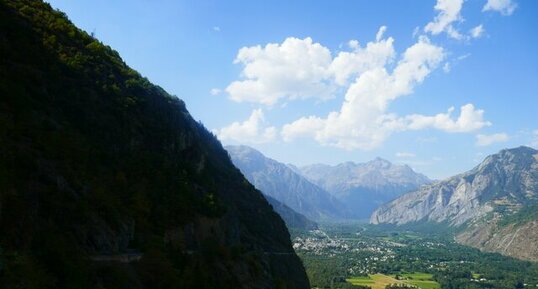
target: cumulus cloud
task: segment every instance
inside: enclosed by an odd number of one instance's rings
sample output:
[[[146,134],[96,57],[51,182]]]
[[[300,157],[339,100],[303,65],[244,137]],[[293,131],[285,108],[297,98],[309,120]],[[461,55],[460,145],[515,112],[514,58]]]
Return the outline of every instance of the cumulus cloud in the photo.
[[[482,24],[473,28],[469,31],[469,35],[470,34],[472,38],[480,38],[483,34],[485,31]]]
[[[490,125],[491,123],[483,119],[484,110],[476,110],[473,104],[466,104],[460,108],[460,115],[455,119],[451,116],[454,110],[454,107],[449,108],[446,113],[440,113],[433,116],[427,116],[416,114],[406,116],[407,124],[407,129],[416,130],[428,128],[433,128],[447,132],[456,133],[471,132]]]
[[[248,119],[242,122],[235,122],[219,130],[214,131],[221,141],[234,141],[242,143],[264,143],[274,141],[277,135],[277,129],[272,126],[265,126],[264,114],[261,109],[256,109],[251,114]]]
[[[484,119],[484,111],[469,104],[461,106],[459,115],[453,115],[455,110],[452,106],[445,112],[432,115],[413,114],[400,116],[389,111],[390,104],[396,99],[409,94],[444,62],[443,68],[447,73],[453,64],[446,60],[446,50],[434,44],[424,35],[418,36],[415,43],[398,55],[394,48],[394,38],[384,36],[388,28],[381,26],[375,36],[375,40],[362,45],[356,40],[349,41],[345,50],[332,54],[330,50],[308,37],[303,39],[289,37],[282,42],[241,48],[234,62],[243,65],[240,79],[229,84],[225,90],[231,99],[238,102],[250,102],[271,107],[280,102],[310,98],[327,99],[343,92],[344,99],[339,109],[322,116],[315,115],[305,116],[283,125],[279,132],[273,127],[264,127],[262,109],[254,111],[247,121],[234,123],[218,131],[219,138],[250,142],[258,140],[262,142],[274,140],[279,136],[286,142],[302,137],[312,138],[321,144],[350,150],[357,149],[373,149],[383,143],[392,133],[410,130],[435,129],[452,133],[469,133],[492,124]],[[433,35],[444,31],[450,34],[452,23],[461,20],[460,13],[462,0],[448,1],[439,0],[435,9],[441,11],[434,21],[428,24],[425,29]],[[453,61],[462,60],[466,55]]]
[[[438,13],[432,22],[430,22],[424,27],[424,31],[432,34],[433,35],[437,35],[443,32],[447,33],[448,36],[455,39],[462,39],[463,35],[455,29],[452,23],[464,21],[460,14],[463,4],[463,0],[438,0],[434,8]]]
[[[503,15],[511,15],[515,10],[517,6],[518,5],[511,0],[488,0],[486,4],[484,6],[482,10],[483,11],[496,11],[502,14]]]
[[[444,58],[444,52],[442,48],[434,45],[425,37],[420,37],[417,43],[407,49],[393,70],[389,72],[385,67],[386,63],[369,69],[358,75],[345,94],[345,99],[339,111],[333,111],[324,118],[314,116],[304,117],[285,125],[282,130],[282,135],[285,140],[291,140],[303,136],[312,137],[322,144],[348,149],[371,149],[382,143],[393,131],[406,129],[405,120],[386,112],[389,104],[398,97],[411,93],[415,85],[422,82],[426,77]]]
[[[382,26],[376,35],[376,41],[367,43],[365,47],[361,47],[357,41],[350,41],[350,47],[354,50],[339,52],[333,60],[328,68],[328,74],[333,77],[336,84],[342,86],[347,84],[350,78],[373,68],[383,66],[392,61],[395,55],[395,51],[393,45],[394,39],[390,37],[386,39],[381,39],[387,27]]]
[[[234,62],[243,65],[242,75],[243,79],[231,83],[226,90],[232,100],[239,102],[251,102],[271,106],[282,100],[304,99],[308,98],[327,99],[334,97],[334,93],[338,88],[347,84],[349,79],[354,76],[374,67],[383,66],[394,57],[393,38],[382,39],[387,27],[382,26],[376,34],[376,41],[367,43],[365,47],[361,46],[357,40],[352,40],[347,43],[351,51],[341,51],[333,58],[329,49],[314,41],[308,37],[304,39],[289,37],[279,44],[275,43],[268,44],[264,47],[260,46],[247,47],[241,48]]]
[[[331,112],[325,117],[312,116],[304,117],[283,126],[281,133],[284,140],[289,141],[299,137],[311,137],[322,144],[347,149],[371,149],[377,147],[391,134],[397,131],[414,130],[432,128],[450,132],[470,132],[491,124],[483,119],[484,110],[476,110],[471,103],[461,107],[460,115],[454,118],[452,114],[455,108],[450,108],[448,112],[430,116],[415,114],[401,117],[387,111],[391,102],[400,97],[412,93],[415,86],[423,81],[442,61],[446,57],[443,49],[431,43],[427,37],[421,36],[416,43],[407,49],[392,71],[388,71],[386,67],[387,62],[371,68],[359,74],[349,86],[345,94],[345,98],[340,110]]]
[[[508,141],[509,137],[506,133],[496,133],[490,135],[480,134],[476,135],[476,143],[474,143],[478,146],[487,146],[491,145],[495,143],[504,142]]]
[[[311,38],[301,39],[290,37],[280,44],[272,43],[263,46],[244,47],[240,49],[234,63],[239,63],[244,66],[242,73],[243,79],[231,83],[226,90],[232,100],[239,102],[247,102],[260,103],[266,105],[273,105],[281,99],[302,99],[314,97],[324,99],[332,97],[334,89],[328,81],[330,77],[328,70],[332,60],[330,50],[318,43],[314,43]]]

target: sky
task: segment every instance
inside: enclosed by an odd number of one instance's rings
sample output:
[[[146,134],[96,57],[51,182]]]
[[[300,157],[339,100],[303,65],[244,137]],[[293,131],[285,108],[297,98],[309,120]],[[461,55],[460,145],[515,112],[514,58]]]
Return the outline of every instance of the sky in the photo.
[[[379,156],[395,163],[404,163],[434,179],[441,179],[471,169],[489,155],[502,149],[524,145],[538,148],[538,32],[538,0],[511,0],[307,1],[258,1],[78,0],[50,0],[52,6],[66,13],[73,23],[119,52],[127,64],[170,93],[184,100],[189,111],[225,144],[246,144],[281,162],[302,165],[316,163],[336,164],[344,161],[364,162]]]

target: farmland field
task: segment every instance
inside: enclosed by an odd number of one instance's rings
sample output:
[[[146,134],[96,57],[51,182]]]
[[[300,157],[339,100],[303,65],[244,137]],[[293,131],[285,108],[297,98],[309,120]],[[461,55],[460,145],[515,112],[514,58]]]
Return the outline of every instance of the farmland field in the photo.
[[[404,282],[397,280],[393,277],[382,274],[372,274],[368,276],[370,277],[362,277],[352,278],[346,279],[346,281],[352,283],[350,284],[357,285],[368,286],[372,288],[373,289],[384,289],[387,285],[392,284],[405,284]]]
[[[382,274],[371,274],[367,277],[355,277],[346,279],[346,281],[354,285],[370,286],[373,289],[384,289],[386,285],[393,284],[405,284],[414,285],[420,288],[425,289],[439,289],[440,287],[438,283],[432,280],[433,276],[431,274],[423,273],[413,273],[411,274],[400,274],[401,277],[407,278],[407,280],[397,280],[395,275],[390,276]]]
[[[353,285],[384,289],[387,284],[404,284],[417,286],[423,289],[456,288],[483,288],[512,289],[519,284],[538,285],[538,264],[521,261],[500,255],[487,253],[455,243],[452,238],[402,230],[391,230],[374,226],[351,224],[343,224],[340,226],[322,227],[322,229],[310,231],[297,231],[293,233],[294,248],[303,261],[313,288],[353,289]]]

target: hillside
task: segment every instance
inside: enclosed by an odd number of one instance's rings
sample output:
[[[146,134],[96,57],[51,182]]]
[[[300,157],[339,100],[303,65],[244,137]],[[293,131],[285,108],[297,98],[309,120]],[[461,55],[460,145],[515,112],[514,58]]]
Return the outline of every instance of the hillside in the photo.
[[[248,180],[257,188],[265,194],[281,202],[296,211],[315,221],[319,220],[339,218],[345,216],[346,212],[344,206],[328,193],[310,182],[287,166],[272,159],[266,157],[258,151],[248,146],[225,146],[233,162],[243,173]]]
[[[190,116],[183,102],[147,80],[126,65],[115,51],[74,26],[63,13],[53,10],[48,4],[33,0],[2,0],[0,6],[0,171],[0,288],[310,288],[302,263],[293,251],[285,224],[261,194],[238,171],[217,139]]]
[[[264,195],[267,200],[271,205],[275,211],[279,214],[286,224],[286,226],[290,229],[309,230],[313,230],[318,229],[318,224],[299,213],[298,213],[286,205],[269,196]]]
[[[425,176],[415,172],[407,165],[401,165],[393,164],[386,160],[379,158],[373,160],[365,163],[346,162],[333,166],[322,164],[317,164],[296,168],[299,172],[309,180],[321,187],[330,193],[343,203],[347,205],[355,218],[368,218],[374,210],[382,204],[394,199],[402,194],[416,189],[423,185],[432,182]]]
[[[384,205],[374,212],[371,217],[371,222],[375,224],[383,223],[402,224],[421,222],[442,223],[462,230],[456,238],[460,242],[486,250],[493,251],[525,259],[536,259],[536,243],[532,240],[538,240],[538,233],[535,222],[538,218],[536,214],[535,206],[538,202],[538,151],[528,147],[503,150],[496,154],[489,156],[479,165],[470,171],[424,187],[414,192],[408,193],[393,201]]]

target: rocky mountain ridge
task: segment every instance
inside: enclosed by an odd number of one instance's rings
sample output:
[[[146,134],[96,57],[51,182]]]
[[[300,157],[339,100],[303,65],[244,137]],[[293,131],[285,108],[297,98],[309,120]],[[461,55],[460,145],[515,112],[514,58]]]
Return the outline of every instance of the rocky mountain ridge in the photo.
[[[346,162],[333,166],[322,164],[317,164],[294,168],[309,180],[326,190],[342,202],[347,204],[355,217],[362,218],[368,218],[375,208],[384,203],[393,199],[406,192],[414,190],[423,185],[432,182],[426,176],[416,172],[406,165],[393,164],[379,157],[371,161],[364,163]]]
[[[536,243],[526,242],[525,238],[529,241],[538,236],[538,231],[534,230],[537,216],[528,214],[524,222],[506,221],[511,219],[517,220],[513,217],[538,203],[538,151],[529,147],[520,147],[512,149],[506,149],[489,156],[480,164],[468,172],[423,187],[418,190],[406,194],[378,208],[371,216],[371,223],[376,224],[387,223],[400,225],[417,222],[423,222],[442,223],[449,226],[463,228],[456,238],[459,242],[480,248],[528,259],[536,259],[536,252],[530,248],[524,252],[517,248],[524,246],[537,246]],[[503,220],[508,223],[503,226],[499,225]]]
[[[322,220],[341,218],[345,217],[346,209],[340,202],[324,190],[313,184],[284,164],[266,157],[260,152],[248,146],[225,146],[233,162],[242,172],[249,181],[257,188],[266,195],[271,197],[288,206],[297,212],[315,221]]]

